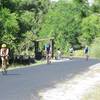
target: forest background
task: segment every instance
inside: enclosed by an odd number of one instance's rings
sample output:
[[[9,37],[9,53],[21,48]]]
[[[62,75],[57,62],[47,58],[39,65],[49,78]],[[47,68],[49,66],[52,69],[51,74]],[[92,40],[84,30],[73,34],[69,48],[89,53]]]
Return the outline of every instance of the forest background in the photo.
[[[54,37],[55,47],[55,52],[57,48],[60,48],[63,53],[69,52],[68,51],[69,47],[73,46],[75,50],[79,50],[83,48],[86,44],[87,45],[91,48],[91,54],[89,55],[96,57],[100,57],[100,46],[99,48],[100,40],[100,0],[94,0],[94,2],[91,6],[88,1],[89,0],[59,0],[58,2],[47,0],[0,0],[0,44],[5,43],[6,43],[11,50],[12,50],[14,54],[18,54],[23,55],[23,54],[30,55],[34,54],[34,43],[33,41],[38,39],[45,38]],[[40,51],[43,49],[43,45],[48,41],[45,41],[40,43]]]

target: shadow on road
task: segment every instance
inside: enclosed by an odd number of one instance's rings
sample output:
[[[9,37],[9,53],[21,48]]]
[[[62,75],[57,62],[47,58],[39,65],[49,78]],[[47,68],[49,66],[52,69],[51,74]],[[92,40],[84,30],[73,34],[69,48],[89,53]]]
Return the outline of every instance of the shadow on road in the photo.
[[[14,73],[8,73],[5,75],[1,75],[4,76],[18,76],[22,74]],[[2,74],[2,73],[1,72],[1,74]]]

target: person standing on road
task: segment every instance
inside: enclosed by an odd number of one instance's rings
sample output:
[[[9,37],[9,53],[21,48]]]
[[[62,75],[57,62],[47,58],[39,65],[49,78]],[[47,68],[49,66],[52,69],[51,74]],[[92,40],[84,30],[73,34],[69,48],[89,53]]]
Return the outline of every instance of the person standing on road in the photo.
[[[7,69],[6,71],[7,68],[7,65],[9,65],[8,58],[9,54],[9,50],[6,45],[7,44],[2,44],[0,52],[0,54],[2,62],[2,73],[5,74],[7,73]]]

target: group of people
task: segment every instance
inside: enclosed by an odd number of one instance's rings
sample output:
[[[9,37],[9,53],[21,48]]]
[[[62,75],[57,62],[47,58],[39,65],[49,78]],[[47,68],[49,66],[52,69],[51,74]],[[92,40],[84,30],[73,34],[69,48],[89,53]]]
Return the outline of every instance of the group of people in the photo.
[[[9,56],[9,49],[8,49],[6,44],[2,44],[1,46],[0,53],[2,64],[2,74],[7,74],[7,70],[5,69],[7,69],[7,65],[9,65],[9,58],[8,60]],[[51,63],[51,62],[52,48],[50,43],[49,43],[45,45],[45,49],[46,55],[47,64]],[[56,52],[56,58],[57,60],[61,59],[61,52],[59,47],[58,50]],[[88,47],[87,45],[84,49],[84,53],[86,57],[86,60],[88,60]],[[74,52],[74,51],[73,47],[71,47],[70,49],[69,47],[70,58],[71,60]]]
[[[51,57],[51,53],[52,51],[50,43],[45,46],[46,56],[47,62],[48,64],[52,62],[50,61]],[[88,53],[89,51],[88,46],[85,46],[84,51],[84,55],[86,59],[87,60],[88,60],[89,54]],[[57,60],[61,59],[61,52],[59,47],[56,52],[55,60],[56,59]],[[69,48],[69,52],[68,50],[69,54],[69,58],[72,59],[74,54],[74,48],[73,47]]]
[[[5,69],[7,69],[7,65],[9,65],[9,61],[8,56],[9,58],[9,49],[8,49],[6,44],[3,44],[1,45],[0,54],[2,65],[1,64],[2,74],[7,74],[7,70]]]

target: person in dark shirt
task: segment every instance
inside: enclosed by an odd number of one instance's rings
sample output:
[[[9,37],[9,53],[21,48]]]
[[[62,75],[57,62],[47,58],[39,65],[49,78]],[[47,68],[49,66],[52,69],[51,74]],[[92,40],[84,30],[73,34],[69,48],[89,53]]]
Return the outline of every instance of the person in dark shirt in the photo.
[[[86,45],[84,49],[84,54],[86,58],[87,61],[89,56],[88,54],[89,50],[89,49],[87,45]]]
[[[51,63],[50,58],[51,60],[51,47],[50,43],[49,43],[45,45],[45,49],[46,55],[47,64]]]

